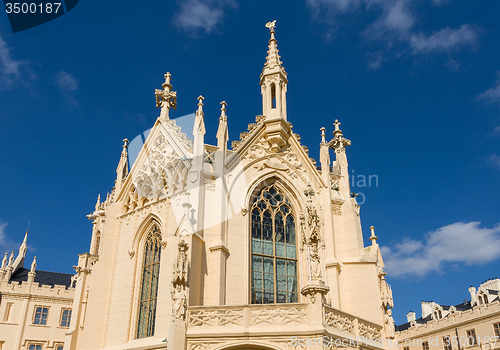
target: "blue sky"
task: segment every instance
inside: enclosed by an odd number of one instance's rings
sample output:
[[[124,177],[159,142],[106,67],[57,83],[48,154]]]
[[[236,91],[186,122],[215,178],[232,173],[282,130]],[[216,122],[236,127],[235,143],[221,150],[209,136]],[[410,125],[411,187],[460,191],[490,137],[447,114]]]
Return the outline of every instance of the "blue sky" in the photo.
[[[321,126],[331,135],[334,119],[339,119],[345,136],[353,141],[347,152],[351,172],[357,184],[360,175],[377,175],[378,186],[352,188],[366,197],[361,207],[361,220],[367,245],[370,225],[374,225],[387,264],[388,280],[394,290],[396,323],[402,323],[409,309],[420,313],[420,300],[433,300],[442,304],[458,304],[468,297],[467,287],[499,275],[500,239],[500,30],[498,1],[418,0],[309,0],[289,1],[195,0],[142,3],[122,1],[85,1],[57,20],[12,35],[6,14],[0,14],[0,181],[4,184],[0,197],[0,250],[5,251],[18,247],[31,220],[28,257],[37,256],[39,269],[72,273],[78,254],[88,251],[92,224],[84,216],[92,211],[98,194],[104,197],[112,187],[124,137],[130,140],[151,127],[160,112],[155,107],[154,89],[161,87],[164,72],[171,71],[174,90],[178,92],[178,109],[170,115],[175,118],[195,112],[199,94],[205,97],[206,142],[214,144],[221,101],[226,100],[230,139],[234,141],[261,110],[259,76],[265,61],[269,32],[263,25],[276,18],[278,46],[288,77],[288,118],[314,158],[318,159]]]

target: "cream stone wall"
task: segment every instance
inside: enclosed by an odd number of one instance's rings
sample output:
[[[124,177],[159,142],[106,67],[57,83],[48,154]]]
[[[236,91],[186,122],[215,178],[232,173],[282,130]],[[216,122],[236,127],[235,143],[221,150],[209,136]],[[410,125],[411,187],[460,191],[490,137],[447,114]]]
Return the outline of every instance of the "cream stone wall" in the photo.
[[[0,310],[0,350],[16,350],[27,349],[32,344],[40,344],[45,349],[52,349],[57,350],[64,345],[65,334],[70,328],[61,326],[61,317],[64,309],[72,310],[72,306],[75,288],[59,285],[41,285],[35,282],[36,272],[33,266],[28,276],[28,280],[21,283],[4,279],[0,281],[0,293],[1,297]],[[34,324],[35,311],[39,307],[48,308],[48,314],[46,324]]]
[[[443,337],[449,336],[457,338],[452,339],[452,349],[472,350],[487,349],[496,349],[500,348],[500,342],[499,335],[495,334],[493,326],[496,323],[500,323],[500,302],[497,300],[492,303],[474,306],[473,308],[465,311],[458,311],[451,315],[438,319],[431,320],[424,324],[420,324],[413,326],[406,330],[397,333],[397,340],[399,349],[403,349],[407,347],[411,350],[423,350],[422,341],[428,341],[430,350],[444,350]],[[478,342],[476,345],[466,344],[467,330],[475,329],[476,337]]]

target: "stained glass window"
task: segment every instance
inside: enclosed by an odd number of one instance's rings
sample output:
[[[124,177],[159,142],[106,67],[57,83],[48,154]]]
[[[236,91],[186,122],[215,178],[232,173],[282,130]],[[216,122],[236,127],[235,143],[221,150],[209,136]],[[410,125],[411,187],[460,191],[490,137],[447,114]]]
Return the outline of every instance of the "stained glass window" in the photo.
[[[137,334],[137,338],[142,338],[149,337],[154,335],[155,318],[157,302],[157,294],[159,275],[161,247],[161,236],[159,230],[156,226],[153,226],[146,239],[144,253],[141,287],[140,295],[139,312]]]
[[[297,284],[296,220],[290,202],[284,193],[273,184],[263,189],[253,202],[251,209],[251,263],[252,267],[251,286],[251,303],[256,304],[279,303],[292,303],[298,301]]]

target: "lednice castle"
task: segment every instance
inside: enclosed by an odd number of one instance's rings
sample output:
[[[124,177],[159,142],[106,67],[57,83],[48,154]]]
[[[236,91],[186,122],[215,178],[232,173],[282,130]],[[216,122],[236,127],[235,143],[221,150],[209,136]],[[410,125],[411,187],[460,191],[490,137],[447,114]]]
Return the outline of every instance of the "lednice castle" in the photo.
[[[88,216],[93,225],[89,253],[79,254],[75,276],[37,270],[36,257],[29,268],[24,268],[27,235],[18,253],[5,254],[0,271],[0,349],[5,350],[123,350],[127,349],[202,350],[376,349],[427,350],[498,349],[500,342],[485,342],[486,337],[500,336],[500,280],[492,280],[470,290],[471,300],[455,306],[443,306],[433,302],[423,302],[421,319],[410,311],[407,324],[395,327],[391,312],[393,305],[392,291],[385,279],[384,265],[373,226],[369,244],[363,242],[359,206],[349,187],[346,148],[352,142],[343,136],[339,122],[335,120],[332,139],[327,138],[325,129],[321,128],[320,165],[311,159],[287,118],[287,75],[279,57],[275,35],[275,22],[271,22],[268,54],[261,76],[262,112],[229,148],[226,102],[222,102],[216,145],[204,144],[205,127],[203,99],[200,95],[193,127],[193,139],[187,137],[170,117],[171,109],[176,109],[176,92],[172,90],[171,75],[167,72],[162,88],[155,91],[157,105],[161,111],[134,163],[128,164],[128,139],[124,142],[114,189],[104,202],[98,200],[93,213]],[[476,340],[447,345],[442,338],[456,336]]]

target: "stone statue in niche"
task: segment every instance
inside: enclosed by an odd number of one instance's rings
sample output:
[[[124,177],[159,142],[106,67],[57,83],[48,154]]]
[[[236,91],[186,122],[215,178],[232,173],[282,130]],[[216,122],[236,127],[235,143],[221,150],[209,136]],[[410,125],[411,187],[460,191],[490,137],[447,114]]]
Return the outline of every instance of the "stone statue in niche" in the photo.
[[[188,245],[183,239],[178,245],[178,253],[174,269],[173,275],[171,296],[172,298],[172,314],[173,320],[185,320],[187,307],[187,299],[186,294],[188,286],[189,261],[187,255]]]
[[[187,304],[187,300],[185,291],[183,287],[184,286],[178,285],[171,291],[173,304],[172,305],[172,315],[174,319],[176,319],[185,320]]]
[[[174,271],[174,275],[173,280],[174,285],[183,285],[187,286],[188,280],[188,274],[189,264],[187,255],[188,245],[183,239],[178,245],[178,254]]]
[[[322,277],[321,272],[320,257],[318,253],[318,246],[317,244],[313,244],[310,249],[310,253],[311,275],[311,279],[314,281],[321,280]]]
[[[384,327],[387,340],[388,339],[394,339],[395,337],[395,328],[394,321],[392,315],[392,310],[388,309],[386,312],[385,317],[385,322]]]
[[[320,250],[323,246],[323,242],[320,235],[320,219],[316,209],[313,204],[313,196],[316,194],[309,183],[308,188],[303,192],[307,198],[306,211],[306,215],[300,214],[300,224],[303,235],[303,239],[302,244],[303,248],[307,248],[309,264],[309,272],[310,282],[317,282],[314,284],[323,284],[323,280],[322,271],[324,262],[323,262],[320,254]]]

